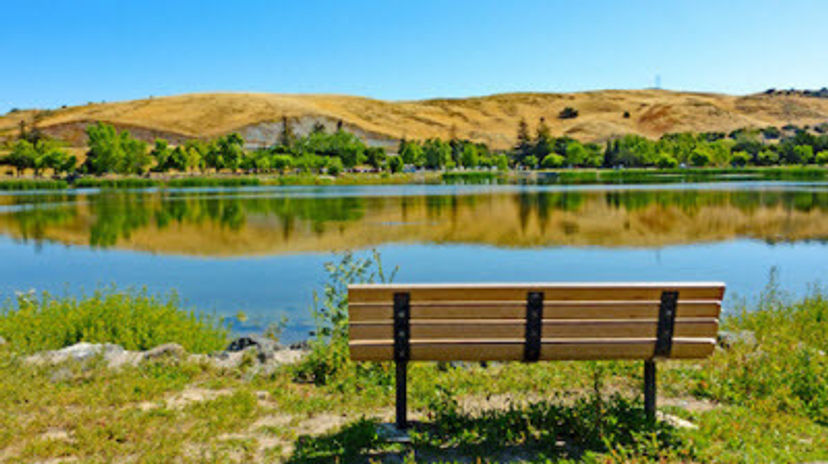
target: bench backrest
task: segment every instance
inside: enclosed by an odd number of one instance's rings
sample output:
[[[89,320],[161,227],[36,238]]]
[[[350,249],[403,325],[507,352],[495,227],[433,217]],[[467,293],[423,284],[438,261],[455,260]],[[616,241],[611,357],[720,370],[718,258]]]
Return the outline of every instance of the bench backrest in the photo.
[[[396,361],[571,360],[680,358],[703,358],[713,353],[725,284],[721,283],[562,283],[516,284],[370,284],[349,286],[350,358],[361,361]]]

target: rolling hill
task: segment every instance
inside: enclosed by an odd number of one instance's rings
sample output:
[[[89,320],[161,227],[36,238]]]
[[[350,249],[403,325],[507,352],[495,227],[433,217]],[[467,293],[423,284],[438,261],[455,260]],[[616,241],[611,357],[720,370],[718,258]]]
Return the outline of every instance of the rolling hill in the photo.
[[[505,148],[515,143],[517,122],[523,117],[532,127],[543,116],[556,136],[567,135],[582,141],[601,141],[616,135],[632,133],[654,138],[668,132],[687,131],[727,131],[748,126],[814,125],[828,121],[828,99],[798,94],[757,94],[744,96],[651,90],[607,90],[573,93],[516,93],[467,98],[408,101],[386,101],[354,96],[326,95],[294,95],[251,93],[223,93],[193,94],[109,103],[100,103],[49,110],[14,111],[0,118],[0,138],[14,137],[21,121],[35,125],[48,134],[80,146],[84,141],[83,129],[91,122],[102,121],[131,130],[133,134],[146,140],[163,137],[175,142],[188,138],[209,138],[238,130],[252,145],[273,144],[281,130],[283,118],[288,118],[297,134],[307,132],[316,121],[333,128],[340,120],[345,128],[360,135],[370,143],[394,147],[400,138],[418,139],[456,136],[486,143],[495,148]],[[558,114],[565,107],[577,108],[579,117],[559,120]]]

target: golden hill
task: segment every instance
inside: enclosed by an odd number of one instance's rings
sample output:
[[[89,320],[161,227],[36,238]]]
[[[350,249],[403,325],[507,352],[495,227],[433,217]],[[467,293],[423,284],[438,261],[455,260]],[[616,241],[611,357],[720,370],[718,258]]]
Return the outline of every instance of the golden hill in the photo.
[[[83,129],[89,122],[104,121],[126,129],[147,140],[162,136],[174,141],[195,137],[206,138],[237,131],[254,143],[272,143],[278,135],[283,117],[290,118],[297,133],[306,132],[317,120],[331,127],[341,120],[346,128],[376,143],[392,145],[400,138],[418,139],[455,136],[484,142],[495,148],[506,148],[514,143],[518,121],[524,117],[532,126],[543,116],[555,135],[568,135],[583,141],[599,141],[629,132],[655,138],[667,132],[688,131],[727,131],[748,126],[754,127],[817,124],[828,121],[828,99],[791,95],[757,95],[740,96],[655,90],[604,90],[566,94],[534,93],[500,94],[482,97],[409,101],[385,101],[361,97],[330,95],[291,95],[248,93],[193,94],[111,103],[92,104],[45,111],[19,111],[0,117],[0,137],[14,136],[22,119],[52,135],[80,145],[83,141]],[[573,119],[558,119],[557,114],[567,106],[577,109],[580,115]]]

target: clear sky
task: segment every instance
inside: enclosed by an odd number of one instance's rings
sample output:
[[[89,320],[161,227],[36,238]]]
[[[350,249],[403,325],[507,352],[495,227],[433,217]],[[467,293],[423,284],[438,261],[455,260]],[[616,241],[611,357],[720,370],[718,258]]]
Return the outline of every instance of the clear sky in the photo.
[[[12,108],[49,107],[205,91],[237,91],[353,94],[392,100],[479,95],[512,91],[572,91],[611,88],[652,87],[658,74],[663,88],[745,94],[773,87],[819,88],[828,85],[828,1],[714,0],[615,1],[493,0],[341,1],[81,0],[2,0],[0,31],[0,114]]]

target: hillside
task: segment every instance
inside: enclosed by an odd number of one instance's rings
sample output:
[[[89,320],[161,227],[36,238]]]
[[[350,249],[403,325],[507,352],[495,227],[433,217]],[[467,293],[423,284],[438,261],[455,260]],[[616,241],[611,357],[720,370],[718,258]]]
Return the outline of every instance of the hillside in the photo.
[[[652,90],[604,90],[566,94],[536,93],[497,94],[483,97],[410,101],[385,101],[360,97],[331,95],[297,95],[234,93],[191,94],[112,103],[91,104],[52,110],[33,110],[17,111],[0,117],[0,138],[16,135],[21,120],[36,125],[47,133],[75,144],[83,144],[83,129],[88,122],[103,121],[131,130],[136,136],[148,140],[161,136],[175,141],[196,137],[208,138],[238,130],[251,144],[271,144],[279,135],[283,117],[289,118],[296,133],[306,132],[317,120],[333,128],[340,119],[345,127],[375,144],[394,146],[399,138],[458,137],[484,142],[495,148],[506,148],[514,143],[518,121],[523,117],[533,126],[543,116],[556,136],[567,135],[583,141],[600,141],[619,134],[635,133],[649,137],[680,131],[727,131],[746,126],[773,126],[818,124],[828,121],[828,99],[810,97],[799,94],[759,94],[744,96]],[[577,108],[579,116],[573,119],[558,119],[558,113],[565,107]]]

